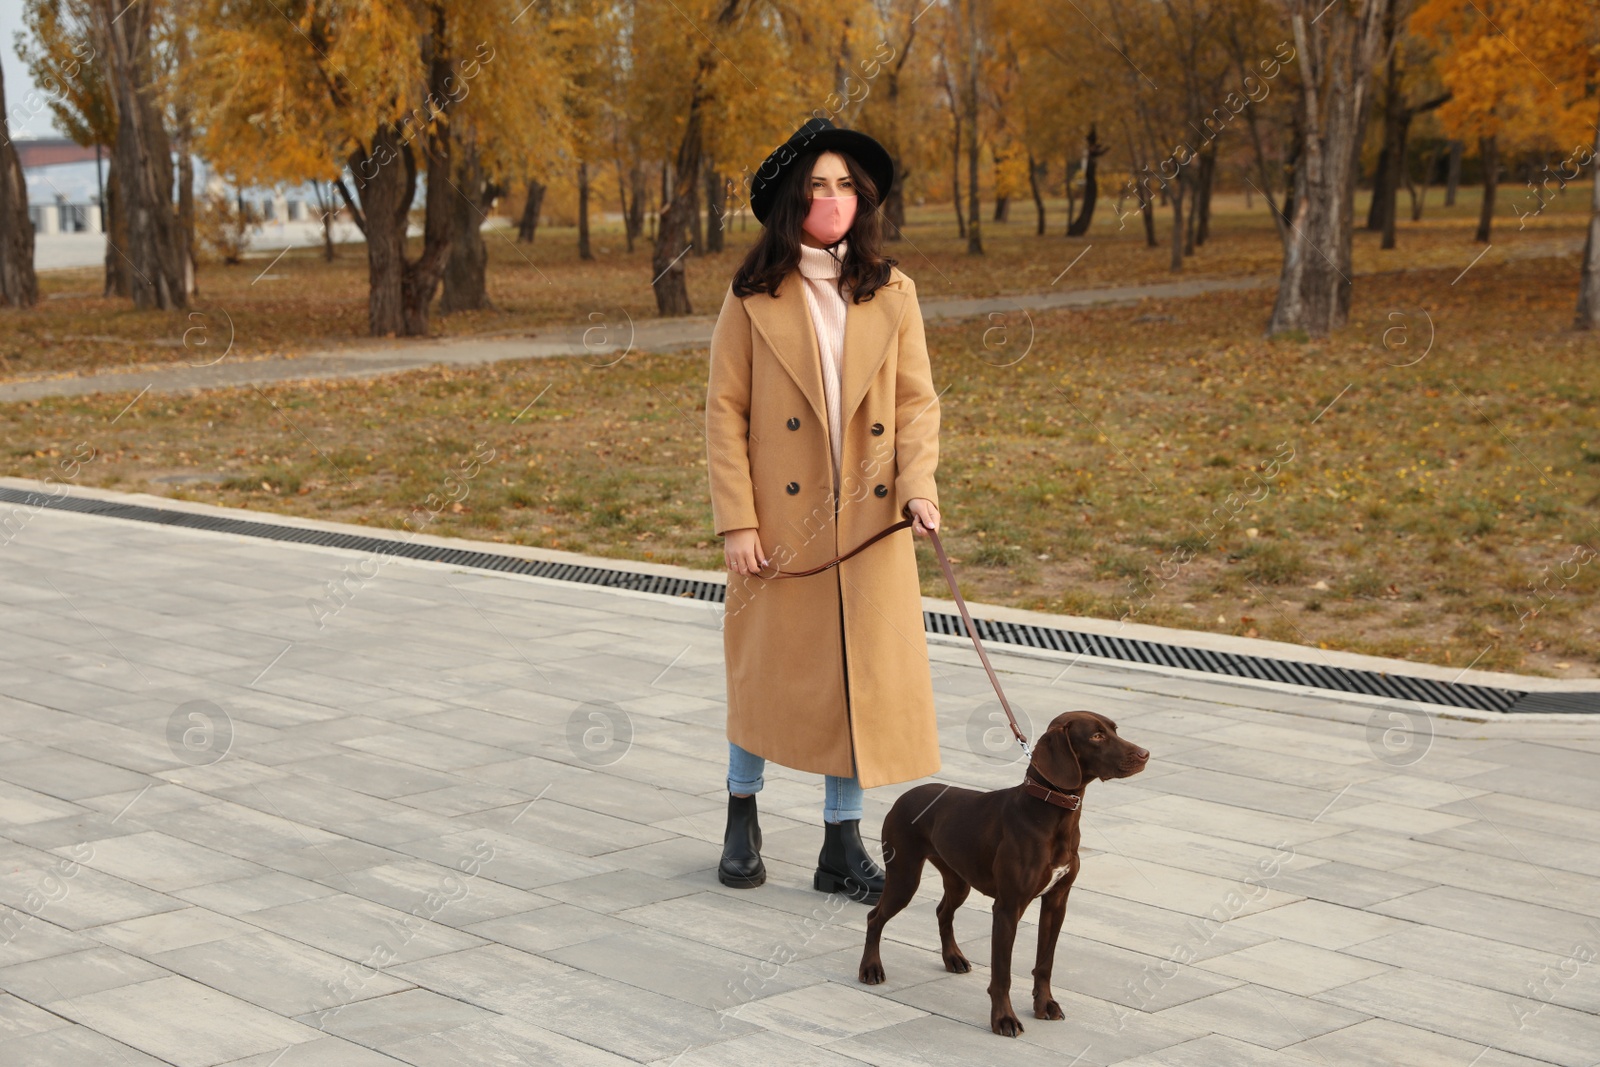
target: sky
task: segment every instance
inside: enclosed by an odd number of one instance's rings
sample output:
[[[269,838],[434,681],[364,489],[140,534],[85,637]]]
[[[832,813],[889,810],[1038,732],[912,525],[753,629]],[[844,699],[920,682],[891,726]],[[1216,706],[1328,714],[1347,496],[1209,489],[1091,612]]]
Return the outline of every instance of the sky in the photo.
[[[23,32],[23,0],[0,0],[0,67],[4,73],[7,119],[12,138],[17,140],[64,137],[65,133],[56,126],[52,112],[47,106],[35,108],[29,101],[29,93],[38,91],[25,65],[16,53],[15,42],[18,34]],[[61,165],[29,171],[26,175],[29,199],[34,204],[54,202],[61,196],[73,203],[88,203],[97,197],[97,177],[94,163]]]
[[[23,0],[0,0],[0,68],[3,68],[7,107],[12,125],[10,131],[12,138],[60,137],[65,135],[55,125],[49,109],[45,108],[34,114],[29,114],[29,109],[25,102],[29,92],[36,89],[25,66],[16,53],[15,39],[23,30]]]

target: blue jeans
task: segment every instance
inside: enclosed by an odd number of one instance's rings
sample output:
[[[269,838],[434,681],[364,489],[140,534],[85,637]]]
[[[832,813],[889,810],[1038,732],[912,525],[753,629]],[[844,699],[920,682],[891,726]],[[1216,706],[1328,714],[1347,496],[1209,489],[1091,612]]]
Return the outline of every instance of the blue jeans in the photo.
[[[863,790],[856,775],[848,778],[826,775],[825,781],[824,820],[830,823],[861,819],[863,814]],[[763,788],[765,759],[729,742],[729,770],[727,784],[730,793],[755,794]]]

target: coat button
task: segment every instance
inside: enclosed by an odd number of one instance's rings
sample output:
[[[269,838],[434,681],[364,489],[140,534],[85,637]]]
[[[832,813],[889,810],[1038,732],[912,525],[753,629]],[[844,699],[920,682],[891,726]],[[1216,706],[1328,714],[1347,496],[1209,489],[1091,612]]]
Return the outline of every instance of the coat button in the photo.
[[[880,484],[875,487],[874,492],[877,497],[882,498],[888,496],[888,490],[885,484]]]
[[[799,494],[800,488],[799,483],[791,481],[786,487],[786,491],[791,495]]]
[[[874,423],[871,427],[871,434],[875,436],[881,436],[884,432],[884,427],[882,423]]]
[[[786,424],[788,429],[792,431],[798,430],[800,426],[800,421],[798,417],[792,417],[788,419]]]

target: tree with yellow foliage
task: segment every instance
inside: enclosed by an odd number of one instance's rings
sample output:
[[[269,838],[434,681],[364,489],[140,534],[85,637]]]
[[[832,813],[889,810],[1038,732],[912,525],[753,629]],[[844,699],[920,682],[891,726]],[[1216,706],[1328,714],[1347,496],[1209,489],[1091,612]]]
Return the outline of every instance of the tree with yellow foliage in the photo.
[[[556,27],[513,0],[372,0],[358,5],[308,0],[208,0],[207,27],[187,76],[192,99],[205,102],[198,119],[200,153],[241,182],[333,180],[366,240],[369,272],[369,331],[375,335],[426,335],[431,301],[438,288],[455,232],[456,162],[460,130],[471,128],[479,147],[528,144],[528,130],[564,125],[547,104],[564,79],[551,46]],[[413,200],[425,178],[421,253],[407,257],[407,231]]]
[[[1413,29],[1441,47],[1440,74],[1454,97],[1439,110],[1439,119],[1452,137],[1477,137],[1486,170],[1485,198],[1476,239],[1488,242],[1493,210],[1496,157],[1508,144],[1556,152],[1560,162],[1544,171],[1563,185],[1587,168],[1593,183],[1591,216],[1577,315],[1579,328],[1600,329],[1600,174],[1600,115],[1596,114],[1600,73],[1600,15],[1593,0],[1424,0],[1410,21]],[[1532,202],[1541,210],[1548,176],[1533,190]]]
[[[676,0],[671,4],[639,4],[633,9],[630,89],[645,111],[636,131],[646,157],[665,160],[665,192],[652,255],[652,284],[661,316],[692,314],[685,278],[694,215],[707,163],[737,177],[738,203],[746,202],[753,172],[767,155],[813,115],[837,120],[847,98],[839,92],[842,80],[879,67],[874,47],[885,38],[873,14],[823,0],[799,0],[775,6],[758,5],[752,0]]]

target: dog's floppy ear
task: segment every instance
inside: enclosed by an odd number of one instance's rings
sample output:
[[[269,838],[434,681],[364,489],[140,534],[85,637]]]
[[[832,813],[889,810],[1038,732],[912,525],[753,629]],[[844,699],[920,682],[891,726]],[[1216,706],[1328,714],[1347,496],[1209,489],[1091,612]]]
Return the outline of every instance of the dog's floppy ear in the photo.
[[[1047,730],[1039,739],[1032,756],[1032,764],[1050,784],[1064,790],[1078,789],[1083,785],[1083,777],[1079,761],[1070,741],[1068,727],[1064,724],[1059,728]]]

